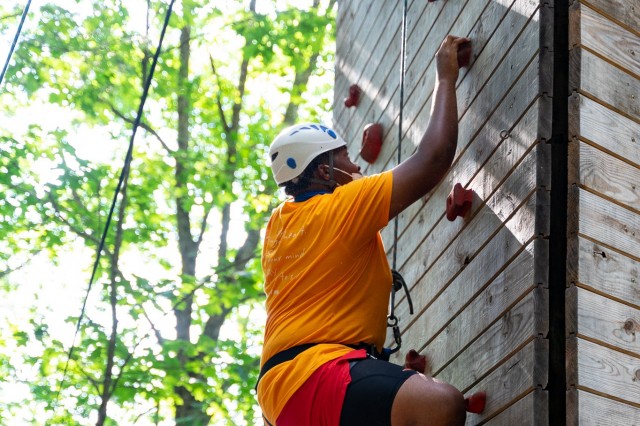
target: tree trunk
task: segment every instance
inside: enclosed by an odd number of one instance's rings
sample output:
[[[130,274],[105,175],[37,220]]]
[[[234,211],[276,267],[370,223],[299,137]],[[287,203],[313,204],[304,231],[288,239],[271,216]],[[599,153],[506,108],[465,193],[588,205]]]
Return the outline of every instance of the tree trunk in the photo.
[[[178,96],[177,100],[178,114],[178,151],[175,156],[176,162],[175,175],[177,195],[176,200],[176,215],[178,231],[178,235],[183,277],[195,277],[198,246],[191,232],[191,221],[189,212],[185,207],[185,201],[187,197],[187,184],[190,172],[186,165],[190,139],[189,120],[191,110],[189,85],[190,27],[186,25],[181,29],[180,44],[180,65],[178,77]],[[175,390],[179,398],[175,408],[175,415],[176,425],[191,425],[196,426],[207,425],[210,419],[201,403],[197,401],[187,388],[183,386],[177,386]],[[186,344],[190,343],[190,329],[192,321],[192,312],[193,296],[190,292],[175,308],[174,312],[176,317],[176,338]],[[181,351],[178,355],[180,365],[185,366],[189,360],[186,354]]]
[[[110,272],[110,277],[109,294],[112,322],[110,337],[108,343],[106,364],[102,386],[101,403],[98,412],[98,418],[95,426],[103,426],[107,418],[107,409],[110,398],[112,394],[113,380],[113,368],[115,364],[115,356],[118,330],[117,303],[117,284],[119,257],[122,241],[123,227],[125,216],[127,197],[127,185],[129,174],[129,167],[126,166],[122,189],[121,203],[119,208],[116,232],[113,254],[110,258],[111,265]]]

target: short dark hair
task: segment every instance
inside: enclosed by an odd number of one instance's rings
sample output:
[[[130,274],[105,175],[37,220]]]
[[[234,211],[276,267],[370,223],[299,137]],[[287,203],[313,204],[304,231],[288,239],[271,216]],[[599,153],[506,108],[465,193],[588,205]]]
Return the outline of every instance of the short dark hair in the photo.
[[[310,184],[310,180],[313,179],[315,171],[320,164],[328,164],[329,162],[330,151],[320,154],[314,158],[299,176],[283,184],[284,189],[286,194],[290,196],[294,196],[306,190]]]

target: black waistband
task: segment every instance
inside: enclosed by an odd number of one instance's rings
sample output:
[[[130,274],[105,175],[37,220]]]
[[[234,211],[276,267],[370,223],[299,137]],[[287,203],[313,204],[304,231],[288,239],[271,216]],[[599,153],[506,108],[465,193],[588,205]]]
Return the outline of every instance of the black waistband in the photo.
[[[295,346],[277,353],[266,361],[260,370],[258,378],[256,382],[255,388],[257,391],[258,384],[261,379],[269,370],[282,363],[293,359],[298,355],[308,349],[318,344],[319,343],[309,343]],[[358,345],[344,345],[356,349],[365,349],[368,355],[381,360],[389,361],[389,359],[391,352],[388,348],[383,348],[382,352],[377,351],[374,346],[362,343]]]
[[[298,355],[308,349],[316,345],[316,343],[311,343],[307,344],[304,344],[292,347],[283,351],[279,352],[267,360],[263,365],[261,369],[256,383],[255,388],[257,391],[258,384],[262,377],[271,369],[281,363],[294,359]]]

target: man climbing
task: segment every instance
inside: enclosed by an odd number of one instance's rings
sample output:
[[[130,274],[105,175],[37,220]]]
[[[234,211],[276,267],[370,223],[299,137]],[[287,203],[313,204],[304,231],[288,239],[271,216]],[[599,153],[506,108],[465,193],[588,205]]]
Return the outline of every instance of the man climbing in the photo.
[[[266,231],[262,261],[265,278],[267,319],[257,393],[266,423],[277,426],[436,425],[464,425],[466,415],[464,397],[453,386],[380,359],[386,334],[386,318],[392,277],[379,231],[391,220],[437,185],[452,164],[457,144],[457,105],[455,87],[459,71],[457,56],[459,46],[470,40],[449,35],[444,39],[436,55],[437,79],[429,125],[415,153],[392,170],[366,177],[360,176],[360,167],[350,160],[345,141],[330,128],[316,124],[302,124],[285,129],[273,142],[270,152],[275,180],[292,197],[274,210]]]

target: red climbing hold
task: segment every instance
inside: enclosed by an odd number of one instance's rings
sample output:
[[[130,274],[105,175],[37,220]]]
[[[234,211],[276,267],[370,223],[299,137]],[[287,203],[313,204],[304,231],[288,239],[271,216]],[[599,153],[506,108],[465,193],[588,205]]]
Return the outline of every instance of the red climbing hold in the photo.
[[[383,138],[383,129],[381,124],[375,123],[367,125],[364,129],[361,149],[360,154],[364,160],[371,164],[375,162],[380,152]]]
[[[471,208],[473,199],[473,191],[471,190],[464,189],[460,183],[454,184],[454,186],[446,201],[446,216],[449,221],[454,221],[457,216],[464,217]]]
[[[357,106],[359,102],[361,91],[361,89],[355,84],[354,84],[349,87],[349,95],[348,97],[344,99],[344,103],[347,108],[349,108],[353,106]]]
[[[472,46],[470,40],[469,42],[465,42],[459,45],[457,55],[458,62],[459,68],[467,67],[471,63],[472,50]]]
[[[466,407],[466,411],[472,413],[479,414],[483,412],[485,408],[486,404],[486,392],[482,391],[471,395],[465,399]]]
[[[413,349],[412,349],[406,354],[404,367],[424,374],[426,370],[427,366],[427,360],[425,355],[421,355]]]

